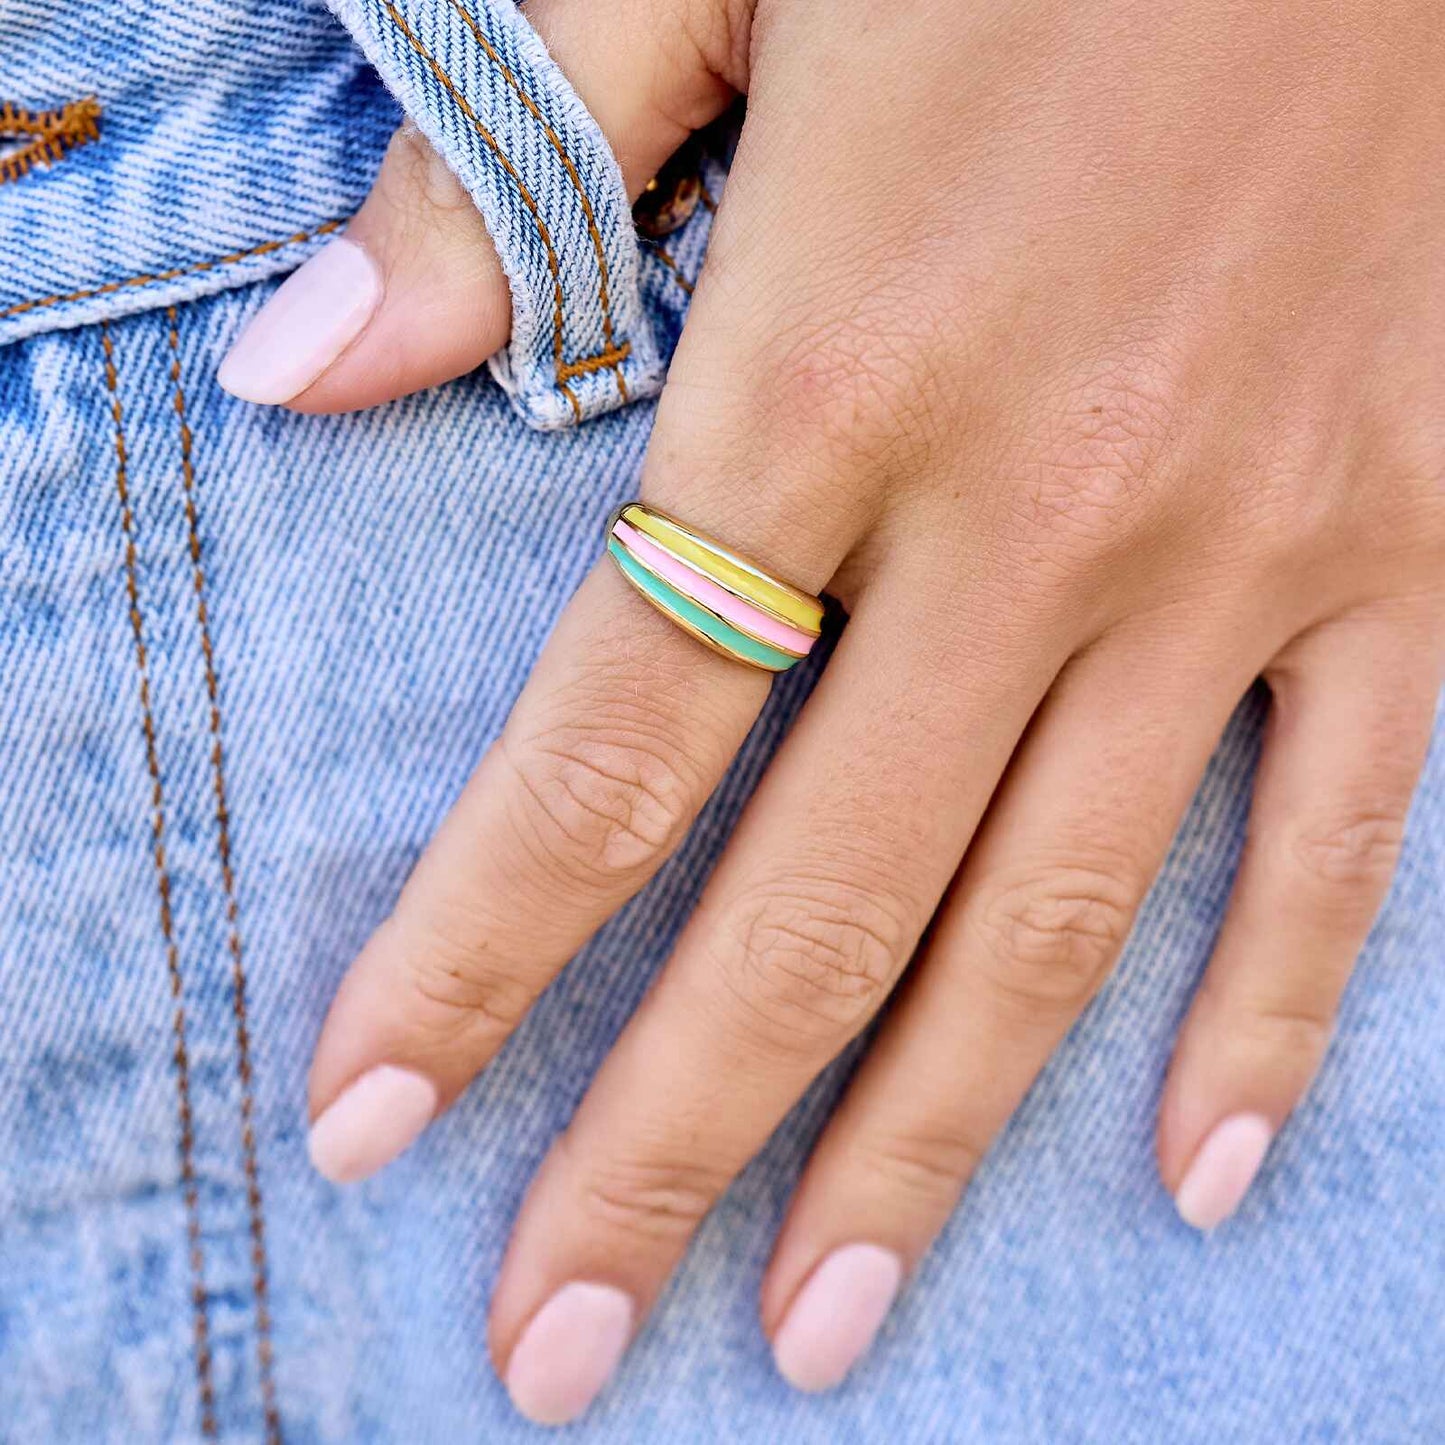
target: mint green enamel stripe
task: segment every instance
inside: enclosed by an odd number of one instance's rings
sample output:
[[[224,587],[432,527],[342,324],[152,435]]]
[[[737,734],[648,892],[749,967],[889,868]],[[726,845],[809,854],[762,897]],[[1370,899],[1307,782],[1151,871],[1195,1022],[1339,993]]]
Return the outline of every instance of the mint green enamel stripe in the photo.
[[[726,650],[756,665],[775,671],[782,671],[791,667],[798,659],[784,652],[749,637],[693,602],[668,583],[643,567],[616,539],[608,542],[608,551],[627,577],[652,601],[669,613],[673,613]]]

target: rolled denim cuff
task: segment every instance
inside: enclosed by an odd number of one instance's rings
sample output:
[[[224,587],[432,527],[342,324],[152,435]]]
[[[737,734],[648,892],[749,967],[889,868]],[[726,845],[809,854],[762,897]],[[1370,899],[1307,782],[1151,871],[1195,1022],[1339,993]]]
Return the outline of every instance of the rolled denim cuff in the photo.
[[[601,132],[513,0],[328,0],[406,111],[464,184],[487,224],[512,289],[513,330],[509,345],[488,364],[526,423],[545,430],[565,427],[660,390],[665,365],[640,297],[638,242],[620,170]]]

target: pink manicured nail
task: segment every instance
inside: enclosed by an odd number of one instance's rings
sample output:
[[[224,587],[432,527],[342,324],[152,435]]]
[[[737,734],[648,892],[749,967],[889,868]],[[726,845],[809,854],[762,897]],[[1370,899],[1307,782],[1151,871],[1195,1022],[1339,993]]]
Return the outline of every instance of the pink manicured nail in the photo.
[[[396,1066],[382,1065],[366,1073],[349,1086],[312,1124],[309,1139],[310,1158],[317,1171],[335,1183],[352,1183],[367,1177],[392,1161],[416,1140],[435,1115],[438,1101],[437,1090],[428,1078]]]
[[[896,1297],[903,1276],[902,1263],[896,1254],[875,1245],[860,1243],[838,1248],[817,1267],[798,1293],[773,1340],[774,1360],[779,1371],[793,1387],[812,1393],[837,1386],[869,1347]]]
[[[612,1377],[627,1347],[633,1329],[634,1305],[623,1291],[604,1284],[574,1281],[560,1288],[533,1317],[512,1352],[504,1381],[516,1410],[536,1424],[562,1425],[580,1416]]]
[[[1183,1221],[1202,1231],[1212,1230],[1234,1213],[1250,1186],[1270,1146],[1273,1131],[1269,1121],[1259,1115],[1243,1114],[1225,1119],[1205,1138],[1176,1193],[1176,1207]]]
[[[313,383],[357,336],[375,311],[383,293],[379,273],[363,247],[342,237],[331,241],[289,277],[250,322],[220,365],[216,379],[223,388],[242,400],[263,404],[286,403]]]

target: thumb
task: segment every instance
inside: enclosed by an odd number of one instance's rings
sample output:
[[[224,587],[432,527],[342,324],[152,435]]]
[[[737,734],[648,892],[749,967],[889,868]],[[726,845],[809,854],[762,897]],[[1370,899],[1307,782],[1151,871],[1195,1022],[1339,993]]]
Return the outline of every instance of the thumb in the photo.
[[[486,226],[464,187],[413,123],[406,122],[390,143],[372,190],[342,236],[332,241],[289,277],[238,338],[217,372],[220,384],[239,399],[309,412],[336,412],[368,407],[451,379],[473,369],[507,342],[511,315],[509,287]],[[603,7],[572,0],[530,0],[525,12],[604,133],[622,169],[629,196],[635,196],[690,133],[720,115],[743,84],[734,25],[736,0],[629,0]]]

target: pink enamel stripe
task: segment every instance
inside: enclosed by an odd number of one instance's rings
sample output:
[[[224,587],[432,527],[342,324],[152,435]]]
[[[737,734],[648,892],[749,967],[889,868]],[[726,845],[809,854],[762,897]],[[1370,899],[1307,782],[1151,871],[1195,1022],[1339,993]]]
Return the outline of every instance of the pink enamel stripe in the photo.
[[[792,652],[806,654],[816,641],[815,637],[767,614],[680,561],[620,517],[613,527],[614,535],[642,562],[660,577],[734,626],[765,642]]]

